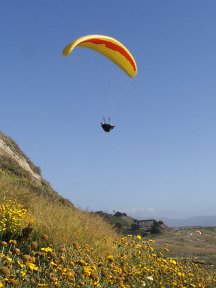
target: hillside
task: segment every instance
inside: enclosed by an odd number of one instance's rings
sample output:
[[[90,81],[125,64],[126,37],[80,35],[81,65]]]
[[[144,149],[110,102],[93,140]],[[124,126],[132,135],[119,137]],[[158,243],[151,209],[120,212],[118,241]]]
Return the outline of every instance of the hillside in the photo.
[[[121,213],[123,212],[116,211],[112,214],[101,211],[94,212],[101,217],[114,227],[116,231],[122,234],[126,235],[131,234],[135,235],[148,236],[154,234],[159,234],[165,232],[170,229],[169,228],[169,227],[161,221],[157,221],[153,219],[139,220],[127,215],[126,213]]]
[[[125,213],[115,212],[117,213],[112,214],[101,211],[97,211],[96,214],[97,214],[104,218],[107,222],[112,224],[115,228],[118,231],[125,234],[131,234],[131,232],[137,230],[132,228],[138,228],[138,221],[135,219],[129,216]]]
[[[74,206],[69,200],[65,199],[52,189],[51,185],[41,176],[40,168],[34,165],[30,159],[26,156],[13,139],[0,132],[0,173],[1,181],[17,187],[25,188],[30,189],[32,193],[34,193],[39,196],[42,196],[52,201],[58,201],[65,205]]]
[[[106,250],[108,245],[103,242],[104,238],[111,242],[116,238],[116,234],[110,225],[100,217],[87,211],[83,211],[75,207],[73,203],[63,197],[52,189],[51,185],[42,177],[40,170],[24,153],[13,139],[0,132],[0,204],[8,203],[8,201],[15,201],[24,206],[32,215],[34,219],[34,232],[37,238],[44,233],[52,237],[53,246],[66,245],[72,241],[78,241],[82,244],[91,244],[95,251],[101,251]]]
[[[39,168],[34,165],[11,138],[1,133],[0,138],[0,287],[68,287],[106,287],[137,288],[141,285],[147,287],[175,287],[207,287],[215,287],[216,283],[215,270],[213,265],[215,261],[215,230],[202,230],[201,234],[195,231],[167,229],[162,222],[152,219],[139,221],[117,211],[113,215],[99,211],[95,213],[78,209],[69,201],[65,199],[52,189],[51,185],[43,179]],[[170,244],[170,252],[166,251],[166,243]],[[125,235],[124,236],[117,234],[113,227]],[[164,233],[158,233],[163,226]],[[189,255],[194,259],[186,259]],[[155,242],[148,237],[155,238]]]

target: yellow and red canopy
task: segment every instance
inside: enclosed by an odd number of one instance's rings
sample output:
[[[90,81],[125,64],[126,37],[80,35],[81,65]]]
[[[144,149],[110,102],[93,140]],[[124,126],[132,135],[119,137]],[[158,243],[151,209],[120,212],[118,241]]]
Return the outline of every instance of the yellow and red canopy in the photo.
[[[132,55],[129,51],[125,46],[115,39],[111,37],[103,35],[88,35],[79,38],[67,45],[62,52],[64,56],[68,56],[73,50],[74,48],[78,47],[82,47],[92,49],[107,57],[123,70],[126,73],[131,77],[135,76],[137,72],[137,68],[136,63]]]

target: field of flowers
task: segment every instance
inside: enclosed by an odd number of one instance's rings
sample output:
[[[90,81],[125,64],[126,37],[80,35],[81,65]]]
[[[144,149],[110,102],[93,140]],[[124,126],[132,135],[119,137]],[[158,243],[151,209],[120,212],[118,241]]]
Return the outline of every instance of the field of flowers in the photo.
[[[87,243],[81,245],[78,241],[67,244],[63,243],[57,247],[51,243],[53,242],[49,235],[45,234],[41,235],[34,230],[34,218],[24,206],[14,201],[8,201],[0,205],[0,287],[86,287],[115,287],[126,288],[156,287],[160,288],[179,287],[198,287],[202,288],[207,287],[211,288],[216,287],[216,272],[214,267],[208,267],[197,263],[192,259],[177,259],[166,257],[166,252],[169,247],[154,248],[154,240],[145,240],[140,236],[133,236],[121,237],[112,243],[111,252],[105,255],[95,255],[95,250]],[[106,238],[102,240],[106,243]]]

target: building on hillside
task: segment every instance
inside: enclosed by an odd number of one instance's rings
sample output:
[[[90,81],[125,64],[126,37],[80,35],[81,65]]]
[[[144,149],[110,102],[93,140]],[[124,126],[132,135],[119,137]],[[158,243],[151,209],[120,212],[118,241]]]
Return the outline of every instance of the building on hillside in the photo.
[[[150,229],[157,221],[153,219],[150,219],[146,220],[138,220],[138,222],[139,228],[144,229]]]
[[[157,221],[154,219],[149,219],[145,220],[138,220],[138,222],[139,228],[147,231],[154,227],[154,226],[158,226],[158,225],[164,230],[168,231],[170,228],[165,224],[161,221]]]

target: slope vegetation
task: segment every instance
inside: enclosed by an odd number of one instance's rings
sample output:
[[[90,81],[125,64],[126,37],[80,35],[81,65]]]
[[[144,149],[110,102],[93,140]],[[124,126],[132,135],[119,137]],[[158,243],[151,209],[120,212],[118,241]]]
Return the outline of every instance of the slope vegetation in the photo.
[[[52,239],[54,246],[67,245],[77,240],[82,245],[88,244],[100,254],[107,250],[110,245],[115,239],[116,235],[111,226],[106,223],[100,216],[78,209],[68,200],[64,198],[54,191],[49,183],[41,177],[40,169],[34,165],[31,161],[22,151],[13,139],[0,132],[0,194],[1,204],[10,200],[15,200],[26,208],[33,215],[34,221],[34,228],[32,233],[39,235],[46,234]]]

